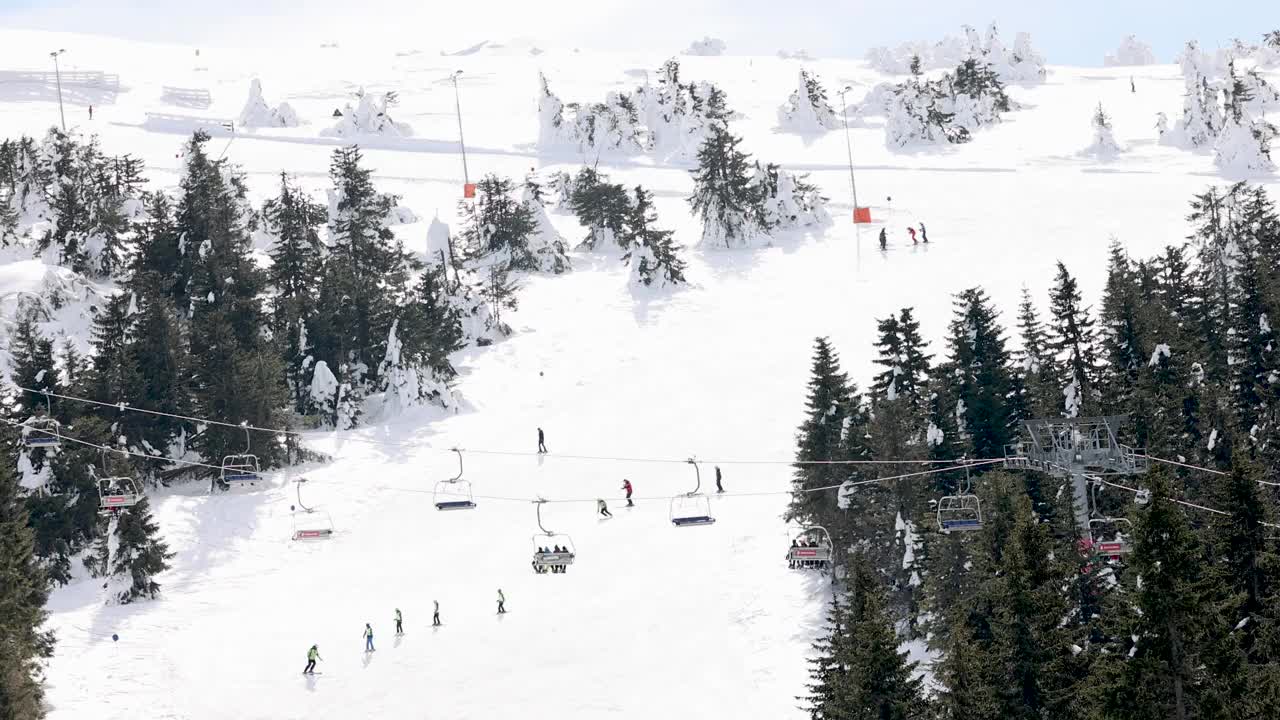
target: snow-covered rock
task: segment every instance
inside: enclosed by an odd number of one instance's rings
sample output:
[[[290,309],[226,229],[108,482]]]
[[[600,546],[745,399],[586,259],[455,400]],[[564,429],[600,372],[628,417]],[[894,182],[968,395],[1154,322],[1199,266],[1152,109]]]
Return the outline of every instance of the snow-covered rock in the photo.
[[[248,98],[238,118],[238,126],[250,128],[263,127],[296,127],[301,124],[297,113],[287,102],[283,102],[274,108],[268,105],[263,96],[261,81],[255,77],[251,82]]]
[[[1109,67],[1120,66],[1134,66],[1151,65],[1156,63],[1156,59],[1149,45],[1139,40],[1133,35],[1128,35],[1120,43],[1116,50],[1112,53],[1107,54],[1104,58],[1104,65]]]

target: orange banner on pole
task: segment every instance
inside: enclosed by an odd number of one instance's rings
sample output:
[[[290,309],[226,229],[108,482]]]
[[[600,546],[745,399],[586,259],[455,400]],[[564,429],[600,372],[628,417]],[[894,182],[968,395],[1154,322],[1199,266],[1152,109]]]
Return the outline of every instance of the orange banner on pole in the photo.
[[[465,183],[464,186],[464,198],[471,199],[475,197],[476,191],[476,183]]]
[[[868,207],[858,207],[854,209],[853,218],[853,222],[856,224],[868,224],[872,222],[870,210]]]

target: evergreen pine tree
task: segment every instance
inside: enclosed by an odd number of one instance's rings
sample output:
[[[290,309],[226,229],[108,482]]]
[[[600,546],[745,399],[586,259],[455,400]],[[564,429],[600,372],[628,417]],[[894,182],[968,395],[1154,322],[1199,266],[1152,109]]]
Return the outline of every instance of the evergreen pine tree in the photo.
[[[272,315],[273,334],[283,346],[283,357],[295,411],[305,412],[308,394],[307,363],[310,348],[307,338],[307,323],[312,320],[317,310],[320,283],[323,272],[323,245],[318,231],[327,219],[326,207],[310,199],[286,174],[281,173],[279,195],[265,202],[262,211],[265,232],[275,240],[269,251],[273,263],[268,271],[268,280],[274,291]]]
[[[1104,399],[1102,406],[1104,413],[1112,415],[1131,414],[1137,409],[1135,396],[1142,370],[1148,361],[1146,349],[1148,345],[1141,309],[1142,301],[1137,274],[1121,245],[1117,241],[1111,244],[1108,276],[1099,317],[1101,322],[1100,347],[1103,361],[1099,373],[1098,386],[1100,394]]]
[[[53,632],[41,629],[47,616],[44,608],[48,595],[47,580],[35,556],[33,534],[28,525],[28,514],[15,478],[6,463],[0,463],[0,650],[0,718],[7,720],[24,720],[44,717],[43,690],[41,686],[41,662],[52,655],[54,643]]]
[[[880,356],[875,362],[886,369],[875,377],[873,387],[877,395],[892,400],[903,397],[912,412],[919,416],[924,414],[926,403],[925,388],[929,372],[929,362],[932,356],[925,352],[925,344],[920,334],[918,321],[914,319],[912,308],[903,308],[898,318],[893,316],[877,322],[880,336],[875,345]]]
[[[672,240],[673,231],[656,229],[653,225],[657,222],[652,193],[637,185],[634,191],[635,201],[629,208],[623,228],[622,239],[629,249],[622,259],[632,265],[634,280],[645,286],[653,285],[656,280],[659,287],[676,285],[684,282],[684,261],[679,257],[678,247]]]
[[[854,720],[925,720],[928,716],[928,707],[922,694],[922,679],[913,677],[916,663],[908,662],[906,652],[898,650],[898,639],[886,605],[882,586],[864,558],[856,556],[851,560],[850,593],[844,625],[848,638],[844,648],[847,654],[842,660],[845,671],[845,683],[835,702],[838,714],[823,715]]]
[[[1026,395],[1020,402],[1025,416],[1041,418],[1056,416],[1059,409],[1060,387],[1046,331],[1038,315],[1029,290],[1024,285],[1019,306],[1018,325],[1021,349],[1016,355],[1021,379],[1020,385]]]
[[[847,414],[850,410],[851,394],[848,379],[840,369],[838,357],[826,338],[820,337],[816,339],[806,402],[806,417],[798,430],[796,460],[802,462],[824,461],[841,458]],[[823,524],[823,520],[833,516],[837,508],[837,489],[814,492],[812,488],[837,485],[845,479],[845,473],[837,466],[826,464],[797,464],[793,478],[793,495],[785,516],[788,521],[797,521],[803,524]]]
[[[1068,385],[1062,390],[1065,400],[1061,408],[1066,417],[1078,417],[1086,414],[1095,407],[1097,394],[1095,383],[1097,364],[1094,346],[1093,320],[1089,315],[1089,308],[1082,306],[1082,298],[1077,282],[1062,263],[1057,262],[1058,271],[1050,297],[1052,318],[1050,347],[1061,366],[1061,376]]]
[[[694,177],[694,191],[688,200],[695,215],[703,222],[702,244],[709,247],[734,248],[749,246],[761,229],[755,219],[759,211],[759,196],[752,184],[751,160],[747,154],[737,148],[741,140],[730,133],[726,127],[714,124],[698,152],[698,168],[692,172]]]
[[[1239,429],[1261,448],[1276,440],[1274,423],[1277,414],[1274,407],[1280,399],[1277,395],[1280,366],[1275,347],[1277,338],[1270,325],[1270,317],[1280,317],[1276,310],[1277,295],[1270,276],[1275,271],[1261,256],[1251,243],[1243,241],[1240,245],[1231,306],[1232,327],[1228,337],[1231,361],[1230,365],[1233,406]]]
[[[963,418],[962,429],[968,439],[973,458],[1003,457],[1005,447],[1015,436],[1012,399],[1016,388],[1004,336],[1004,328],[999,324],[997,313],[983,290],[975,286],[956,295],[947,344],[959,408],[956,412]]]
[[[10,352],[13,359],[13,383],[21,388],[28,388],[19,394],[26,417],[36,416],[45,417],[53,409],[52,417],[57,418],[61,413],[61,403],[50,394],[61,394],[62,389],[54,362],[54,350],[52,341],[41,336],[32,316],[27,316],[20,320],[14,330]]]
[[[184,383],[189,360],[179,323],[167,300],[154,296],[143,300],[141,309],[135,317],[124,354],[124,362],[128,364],[124,401],[134,406],[162,413],[189,414],[190,398]],[[162,452],[185,431],[184,422],[175,418],[141,413],[120,413],[117,419],[127,430],[124,434],[132,441],[140,440],[155,451]],[[138,468],[144,472],[154,472],[155,463],[147,463]]]
[[[1246,447],[1237,446],[1233,452],[1231,470],[1225,481],[1216,488],[1215,497],[1217,508],[1228,514],[1213,521],[1213,537],[1220,587],[1227,589],[1227,619],[1237,625],[1235,632],[1251,664],[1257,666],[1280,662],[1280,555],[1277,551],[1274,528],[1274,516],[1260,490],[1261,469],[1249,458]]]
[[[153,577],[169,568],[168,561],[173,555],[158,534],[159,528],[152,518],[148,499],[144,496],[137,504],[122,511],[114,523],[117,541],[112,560],[111,575],[126,577],[131,583],[115,597],[119,603],[126,604],[143,597],[155,598],[161,587]]]
[[[452,380],[457,374],[449,358],[452,353],[462,348],[464,344],[459,312],[452,302],[447,283],[445,266],[433,263],[420,275],[413,294],[412,302],[402,309],[400,326],[404,352],[428,368],[438,377],[446,381]]]
[[[487,266],[493,263],[501,263],[507,271],[536,271],[540,268],[537,259],[529,248],[529,238],[536,228],[532,211],[514,196],[515,185],[510,179],[488,174],[477,183],[477,200],[473,203],[461,203],[460,212],[466,221],[460,234],[464,245],[464,253],[468,260],[481,266]]]
[[[615,246],[625,249],[630,247],[626,239],[627,231],[626,226],[635,211],[623,185],[608,182],[606,176],[592,167],[583,167],[573,181],[569,204],[581,224],[588,229],[588,235],[578,247],[593,250],[601,250]]]

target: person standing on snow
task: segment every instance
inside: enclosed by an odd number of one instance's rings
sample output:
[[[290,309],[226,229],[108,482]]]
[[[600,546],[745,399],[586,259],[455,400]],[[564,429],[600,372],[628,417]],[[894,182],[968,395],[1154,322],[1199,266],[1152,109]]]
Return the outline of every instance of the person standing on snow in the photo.
[[[920,225],[920,233],[923,244],[928,244],[927,234],[923,221]]]
[[[919,244],[916,236],[916,231],[914,227],[909,226],[908,231],[914,245]]]
[[[633,507],[634,505],[632,499],[633,489],[632,485],[628,479],[624,479],[622,489],[624,489],[627,503],[627,507]]]
[[[400,609],[396,607],[394,620],[395,626],[395,635],[402,635],[404,634],[402,626],[402,615]]]
[[[433,616],[433,621],[432,623],[434,627],[438,627],[442,624],[440,620],[439,609],[439,605],[438,600],[433,600],[434,607]]]
[[[366,641],[366,648],[365,652],[371,652],[375,651],[373,643],[373,632],[370,623],[366,623],[366,626],[363,632],[363,636]]]
[[[497,601],[497,610],[498,614],[505,614],[505,609],[504,605],[505,601],[505,597],[500,587],[497,591],[498,600]]]
[[[597,502],[598,513],[603,517],[611,518],[613,516],[608,509],[607,504],[605,500],[600,497]]]
[[[879,241],[880,249],[883,250],[887,249],[887,234],[886,230],[883,226],[879,234]]]
[[[537,428],[538,440],[538,454],[544,454],[548,452],[545,443],[545,437],[543,429],[539,427]]]
[[[307,664],[302,674],[314,674],[314,670],[316,663],[316,661],[322,659],[318,653],[318,645],[314,645],[307,651]]]
[[[715,466],[715,481],[717,490],[715,491],[718,493],[725,493],[724,489],[722,485],[722,475],[721,470],[719,466]]]

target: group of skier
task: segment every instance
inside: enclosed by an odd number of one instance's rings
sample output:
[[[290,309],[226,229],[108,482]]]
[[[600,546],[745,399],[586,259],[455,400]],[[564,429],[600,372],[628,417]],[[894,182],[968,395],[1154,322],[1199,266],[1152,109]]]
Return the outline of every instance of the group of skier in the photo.
[[[919,236],[917,237],[916,227],[908,226],[907,230],[913,245],[925,244],[929,243],[926,230],[924,223],[920,223],[919,228]],[[886,251],[888,242],[887,228],[882,227],[878,236],[880,249]]]
[[[788,560],[790,569],[803,568],[824,568],[829,564],[825,561],[812,559],[792,558]],[[801,539],[792,541],[791,548],[809,548],[830,547],[822,540],[807,540]]]
[[[543,574],[548,572],[555,573],[563,573],[567,570],[567,565],[554,565],[548,566],[540,564],[536,559],[531,563],[536,573]],[[569,548],[554,545],[550,548],[542,547],[538,547],[538,555],[569,553]]]
[[[316,662],[323,659],[319,654],[318,645],[312,645],[307,652],[307,662],[302,674],[315,674]],[[366,624],[361,636],[365,641],[365,653],[371,653],[376,651],[374,644],[374,631],[370,622]],[[404,635],[402,611],[398,608],[394,608],[394,617],[395,635],[400,636]],[[441,627],[440,608],[438,600],[433,600],[433,612],[432,627]],[[500,587],[497,591],[497,614],[505,614],[505,596]]]

